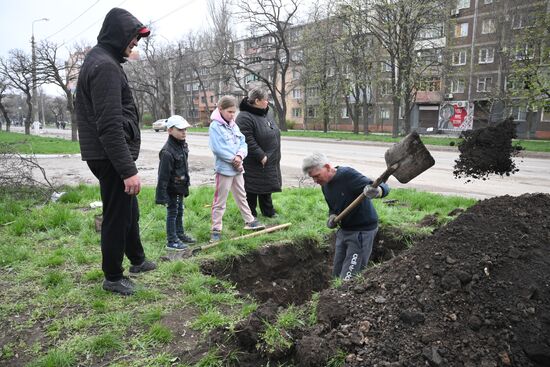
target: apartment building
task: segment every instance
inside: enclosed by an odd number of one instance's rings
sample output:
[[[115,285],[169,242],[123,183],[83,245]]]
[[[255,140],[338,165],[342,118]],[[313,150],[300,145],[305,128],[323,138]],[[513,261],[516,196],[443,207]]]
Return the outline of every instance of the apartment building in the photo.
[[[469,129],[480,128],[512,115],[517,123],[519,137],[550,138],[550,107],[529,110],[526,100],[512,91],[514,82],[509,77],[514,61],[523,57],[540,58],[541,63],[547,62],[531,44],[516,44],[515,35],[532,25],[534,15],[550,12],[550,0],[456,0],[450,8],[449,18],[427,28],[420,36],[415,48],[417,63],[426,66],[415,82],[415,98],[409,111],[399,106],[399,120],[408,112],[411,129],[426,132],[454,133]],[[189,109],[184,113],[194,121],[208,120],[209,112],[221,94],[231,93],[240,97],[244,94],[243,90],[262,84],[261,77],[269,79],[275,68],[272,59],[274,55],[273,40],[270,35],[260,35],[236,41],[233,45],[234,56],[240,60],[242,67],[233,68],[228,82],[227,74],[222,75],[206,68],[198,73],[203,78],[199,81],[196,73],[189,72],[182,89]],[[286,120],[292,128],[323,129],[318,85],[304,85],[305,65],[302,61],[303,52],[300,47],[300,36],[306,28],[319,29],[319,25],[305,24],[290,27],[291,64],[285,76],[286,98]],[[367,120],[370,131],[392,132],[393,110],[390,79],[392,68],[381,50],[378,62],[380,66],[373,84],[364,94],[368,96]],[[345,99],[354,102],[353,96],[338,96],[330,114],[330,130],[352,131],[353,126]],[[346,64],[327,69],[327,74],[346,76]],[[279,76],[277,88],[281,88],[281,80]]]
[[[439,112],[438,129],[442,131],[451,131],[480,128],[511,115],[516,120],[518,135],[522,137],[535,137],[546,138],[550,137],[550,111],[528,111],[527,101],[515,95],[509,79],[513,62],[526,58],[540,58],[540,62],[546,62],[536,54],[534,44],[517,44],[516,35],[527,27],[531,27],[537,14],[543,14],[549,11],[548,1],[532,0],[517,1],[507,0],[456,0],[456,7],[451,8],[451,16],[448,26],[446,57],[446,69],[443,76],[444,88],[444,97]]]

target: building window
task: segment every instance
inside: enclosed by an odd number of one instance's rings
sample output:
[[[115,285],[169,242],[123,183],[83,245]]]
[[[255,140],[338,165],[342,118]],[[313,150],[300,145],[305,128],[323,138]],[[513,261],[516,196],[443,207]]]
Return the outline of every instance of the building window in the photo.
[[[389,119],[390,117],[390,113],[389,109],[385,108],[381,108],[379,112],[379,115],[380,119],[385,120]]]
[[[490,89],[492,81],[492,77],[478,77],[477,86],[477,92],[486,92],[490,91]]]
[[[515,58],[517,60],[526,60],[534,58],[535,54],[535,49],[533,45],[528,43],[522,46],[518,46],[516,47]]]
[[[459,80],[452,80],[451,83],[451,93],[464,93],[465,88],[465,84],[464,80],[457,79]]]
[[[419,38],[422,39],[433,39],[443,37],[444,33],[443,30],[443,26],[441,23],[437,23],[432,25],[427,25],[422,29],[420,30],[419,34]]]
[[[482,22],[482,29],[481,33],[484,34],[488,34],[495,33],[495,24],[494,19],[484,19]]]
[[[301,94],[301,89],[293,89],[292,91],[292,95],[293,99],[300,99],[302,97]]]
[[[300,108],[292,108],[292,116],[295,118],[300,118],[302,115],[302,109]]]
[[[452,64],[456,66],[461,65],[465,65],[467,61],[467,51],[465,50],[460,50],[462,51],[453,52],[452,57]]]
[[[484,4],[487,5],[488,4],[492,4],[493,2],[493,0],[484,0]]]
[[[300,72],[297,70],[293,70],[292,73],[292,79],[295,80],[299,79],[300,77]]]
[[[311,98],[316,97],[319,95],[319,88],[317,87],[310,87],[312,88],[307,88],[306,92],[307,96],[307,97]]]
[[[307,110],[307,117],[310,118],[315,118],[316,116],[316,109],[313,107],[308,107]]]
[[[518,85],[519,85],[518,81],[514,78],[511,78],[507,76],[505,79],[505,84],[507,92],[508,91],[512,91],[517,90],[519,89]]]
[[[512,107],[510,113],[516,121],[525,121],[527,113],[526,114],[526,109],[527,108],[523,107],[515,106],[517,107]]]
[[[455,36],[456,38],[465,37],[468,35],[468,23],[461,23],[455,25]]]
[[[458,0],[457,5],[457,9],[465,9],[470,8],[470,0]]]
[[[479,51],[479,64],[484,64],[493,63],[494,61],[494,49],[492,48],[481,48]]]
[[[440,91],[441,85],[441,80],[437,77],[429,77],[431,78],[427,78],[420,80],[418,87],[419,92],[420,91],[426,91],[435,92]]]
[[[382,68],[381,67],[382,72],[391,72],[392,70],[391,65],[387,62],[383,61],[381,64]]]
[[[383,96],[391,95],[391,84],[389,81],[385,81],[380,83],[380,94]]]
[[[519,29],[533,26],[535,22],[535,19],[533,15],[529,14],[514,14],[512,21],[512,28],[515,29]]]
[[[203,96],[201,96],[201,103],[206,104],[206,98]]]
[[[245,83],[248,83],[259,80],[259,76],[257,74],[249,73],[245,78]]]
[[[541,121],[550,121],[550,106],[545,106],[542,110]]]

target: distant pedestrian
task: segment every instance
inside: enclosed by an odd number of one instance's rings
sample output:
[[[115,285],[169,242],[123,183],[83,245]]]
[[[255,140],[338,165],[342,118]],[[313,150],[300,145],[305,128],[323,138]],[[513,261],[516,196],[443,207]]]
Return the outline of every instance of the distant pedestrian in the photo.
[[[156,191],[156,203],[166,205],[167,213],[166,221],[167,249],[172,250],[182,250],[186,249],[188,244],[192,244],[196,242],[192,237],[185,233],[183,224],[184,208],[184,198],[189,195],[189,191],[190,179],[188,165],[188,155],[189,151],[186,139],[187,128],[191,125],[184,118],[178,115],[174,115],[167,119],[166,126],[169,135],[167,141],[159,153],[160,158]]]
[[[42,124],[38,121],[34,121],[33,124],[33,128],[35,135],[39,135],[40,133],[40,124]]]
[[[101,232],[102,267],[105,277],[103,289],[125,295],[134,294],[136,285],[128,278],[123,275],[124,270],[122,266],[124,255],[131,261],[130,272],[137,273],[154,270],[157,264],[146,259],[139,232],[139,209],[137,197],[141,189],[141,181],[135,162],[138,158],[141,142],[138,113],[127,78],[121,66],[141,38],[149,36],[150,31],[129,12],[119,8],[113,8],[106,16],[97,39],[99,43],[88,52],[80,69],[77,87],[76,102],[76,112],[82,160],[86,161],[93,174],[98,178],[103,206],[103,220]]]
[[[237,124],[245,137],[248,148],[248,156],[243,160],[245,187],[247,200],[253,216],[257,216],[256,208],[258,203],[262,214],[266,217],[276,217],[276,212],[272,200],[272,193],[281,191],[282,183],[282,178],[280,166],[281,154],[281,136],[280,131],[269,112],[267,92],[260,88],[253,88],[241,102],[239,106],[240,111],[236,119]]]
[[[209,127],[209,145],[215,157],[215,191],[212,206],[211,242],[221,240],[222,220],[226,207],[226,203],[229,192],[231,191],[245,223],[245,230],[257,230],[265,228],[252,214],[247,202],[243,174],[243,160],[247,155],[247,147],[244,136],[240,131],[234,120],[236,112],[236,99],[231,96],[223,96],[218,102],[217,107],[210,116],[212,121]]]

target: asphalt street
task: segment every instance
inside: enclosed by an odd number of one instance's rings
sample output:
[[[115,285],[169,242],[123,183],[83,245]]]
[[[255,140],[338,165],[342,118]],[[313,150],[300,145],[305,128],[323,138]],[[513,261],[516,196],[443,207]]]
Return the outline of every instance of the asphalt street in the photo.
[[[520,172],[506,177],[491,176],[486,180],[475,180],[469,183],[464,179],[456,179],[453,174],[455,162],[459,155],[457,148],[428,146],[430,152],[436,161],[435,165],[406,184],[402,184],[392,177],[387,181],[391,187],[403,187],[443,194],[464,196],[479,199],[505,195],[517,196],[526,193],[550,193],[550,154],[542,153],[527,153],[514,159]],[[301,173],[301,163],[304,157],[315,151],[325,153],[334,164],[351,166],[373,179],[379,176],[386,168],[384,154],[391,144],[342,141],[323,139],[282,137],[282,161],[283,183],[284,187],[310,186],[314,183]],[[208,138],[206,133],[189,133],[187,139],[190,151],[191,182],[196,185],[213,183],[213,157],[208,145]],[[85,163],[81,161],[78,155],[73,156],[39,157],[39,161],[56,180],[66,183],[95,182]],[[158,166],[158,152],[166,140],[167,133],[144,130],[142,134],[142,150],[137,164],[145,185],[156,185],[156,170]],[[42,135],[70,138],[70,130],[42,129]]]

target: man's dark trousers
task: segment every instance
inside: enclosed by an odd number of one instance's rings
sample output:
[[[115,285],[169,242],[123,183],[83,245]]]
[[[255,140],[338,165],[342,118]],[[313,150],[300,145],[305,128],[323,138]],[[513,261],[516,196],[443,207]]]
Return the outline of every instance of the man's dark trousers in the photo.
[[[140,265],[145,259],[145,254],[141,243],[139,231],[139,210],[137,196],[129,195],[124,192],[124,182],[108,160],[94,160],[86,163],[99,181],[103,207],[103,219],[101,233],[102,269],[107,280],[116,281],[122,278],[123,272],[122,262],[125,254],[133,265]]]

